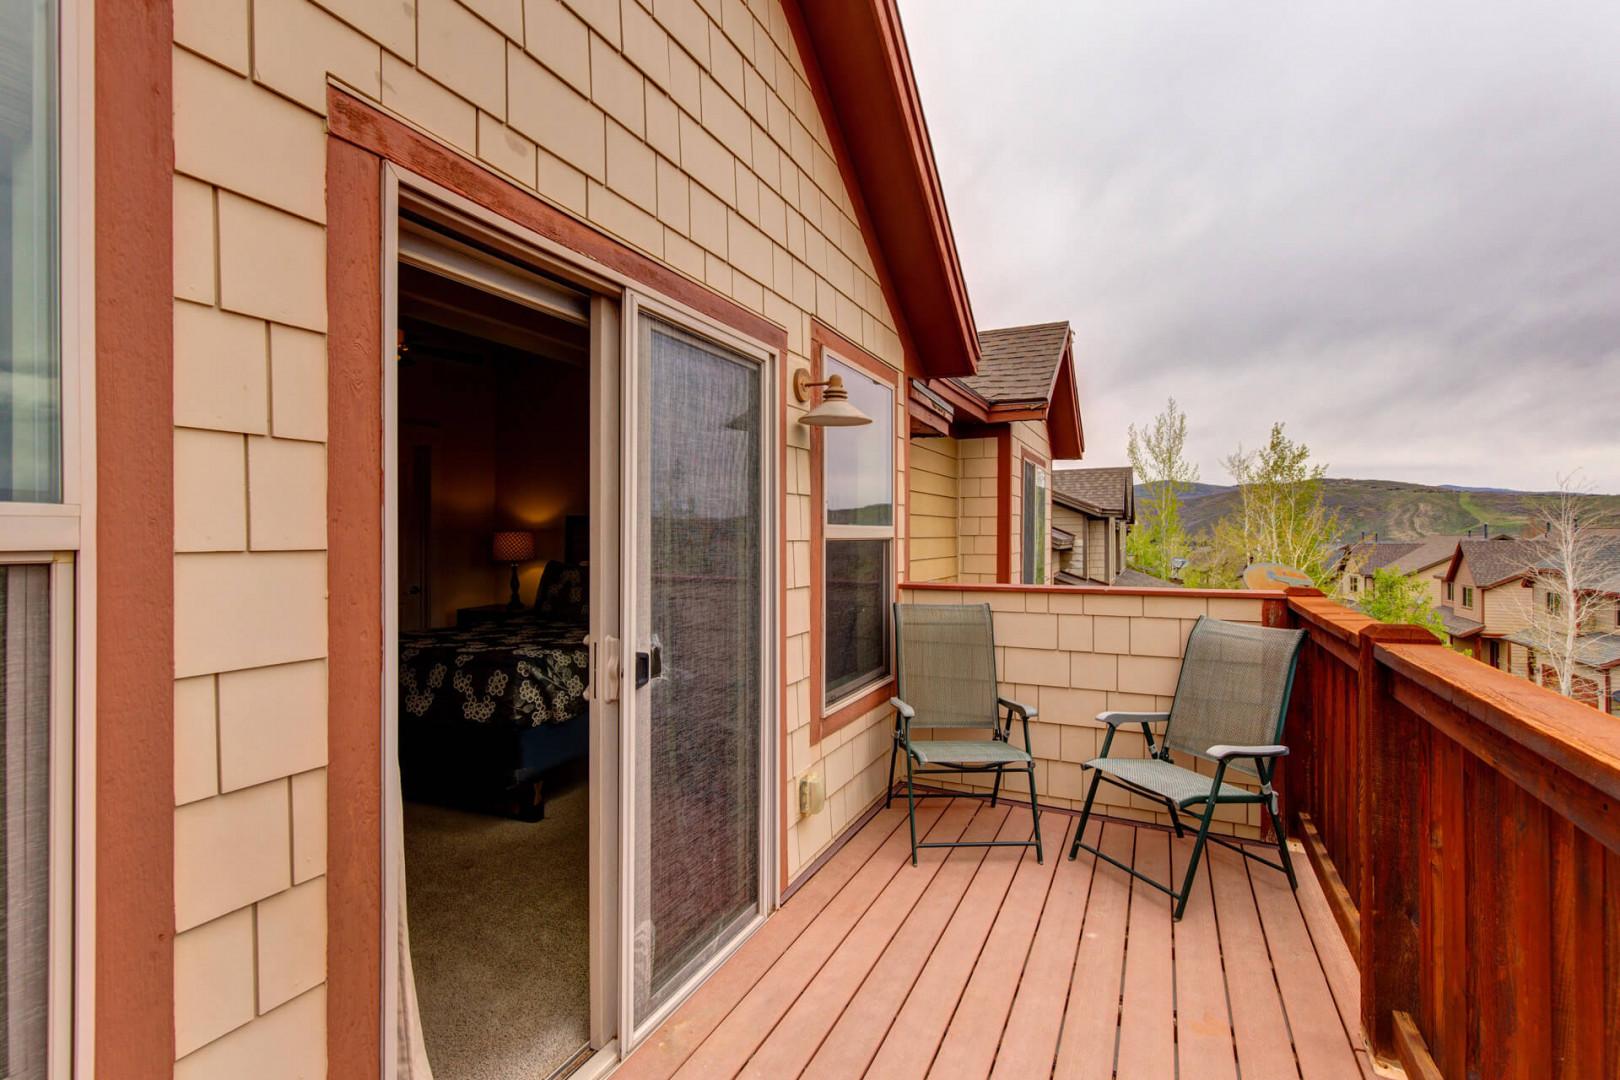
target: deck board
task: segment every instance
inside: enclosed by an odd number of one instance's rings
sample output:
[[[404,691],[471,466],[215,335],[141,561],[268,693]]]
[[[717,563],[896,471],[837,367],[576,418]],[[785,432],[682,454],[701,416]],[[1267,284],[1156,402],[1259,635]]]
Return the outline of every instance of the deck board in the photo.
[[[1207,868],[1195,877],[1184,917],[1174,928],[1174,949],[1177,1056],[1180,1080],[1236,1080],[1236,1064],[1227,989]],[[1173,881],[1178,885],[1185,874],[1194,842],[1189,838],[1171,841]]]
[[[1355,999],[1353,961],[1323,920],[1325,905],[1308,879],[1295,896],[1283,876],[1217,847],[1209,849],[1183,921],[1172,924],[1168,897],[1084,852],[1072,863],[1064,857],[1075,818],[1058,812],[1042,815],[1048,862],[1038,866],[1030,849],[927,849],[913,869],[903,809],[881,812],[860,830],[621,1067],[618,1078],[721,1080],[736,1076],[854,1078],[1182,1076],[1183,1080],[1231,1080],[1235,1077],[1360,1077],[1367,1061],[1341,1010]],[[1087,839],[1122,861],[1166,881],[1183,873],[1191,845],[1161,829],[1094,820]],[[919,829],[935,837],[1023,839],[1029,835],[1028,807],[964,801],[919,811]]]
[[[803,1076],[817,1080],[848,1080],[865,1074],[938,941],[976,875],[987,848],[966,848],[953,851],[926,893],[818,1049]],[[967,836],[973,839],[993,839],[1009,813],[1008,807],[980,810]]]
[[[981,863],[978,874],[939,940],[921,976],[914,985],[868,1073],[886,1080],[922,1080],[928,1071],[988,935],[1026,851],[1020,848],[992,848]],[[1031,833],[1029,817],[1010,813],[997,838],[1003,840],[1026,839]],[[1035,862],[1031,850],[1027,861]]]

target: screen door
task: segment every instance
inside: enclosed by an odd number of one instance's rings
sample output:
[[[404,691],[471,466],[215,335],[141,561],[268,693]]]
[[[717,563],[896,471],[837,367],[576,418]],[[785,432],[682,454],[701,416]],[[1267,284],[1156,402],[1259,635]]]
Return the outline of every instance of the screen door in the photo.
[[[629,537],[630,604],[625,755],[627,1001],[631,1041],[761,915],[761,771],[764,652],[763,372],[759,363],[650,315],[637,315],[633,368],[627,381]]]

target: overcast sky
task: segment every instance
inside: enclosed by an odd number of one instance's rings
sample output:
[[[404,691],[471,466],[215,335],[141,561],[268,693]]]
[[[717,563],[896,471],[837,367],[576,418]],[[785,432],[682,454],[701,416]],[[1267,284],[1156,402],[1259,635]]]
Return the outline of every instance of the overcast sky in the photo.
[[[1189,415],[1191,449],[1206,482],[1229,483],[1217,461],[1240,442],[1253,446],[1277,418],[1339,476],[1544,489],[1577,465],[1600,490],[1620,493],[1620,2],[1437,1],[1190,0],[901,0],[904,22],[977,322],[983,328],[1066,318],[1074,322],[1088,465],[1124,464],[1127,424],[1147,422],[1173,393]]]

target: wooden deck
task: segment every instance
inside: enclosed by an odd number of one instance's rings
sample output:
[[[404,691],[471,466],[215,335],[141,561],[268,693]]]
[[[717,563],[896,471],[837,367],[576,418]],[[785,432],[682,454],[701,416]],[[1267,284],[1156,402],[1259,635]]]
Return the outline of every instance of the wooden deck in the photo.
[[[1354,1026],[1358,1006],[1356,972],[1303,856],[1295,853],[1302,887],[1292,894],[1283,876],[1217,847],[1181,924],[1172,924],[1168,897],[1085,854],[1072,863],[1064,858],[1077,818],[1057,811],[1044,814],[1045,865],[1025,849],[928,849],[912,868],[903,808],[882,811],[841,849],[618,1070],[617,1078],[817,1077],[840,1078],[1006,1077],[1359,1078],[1373,1075]],[[933,839],[1025,838],[1030,826],[1026,807],[928,799],[918,824]],[[1158,875],[1183,866],[1191,845],[1159,829],[1093,821],[1088,830],[1114,856]]]

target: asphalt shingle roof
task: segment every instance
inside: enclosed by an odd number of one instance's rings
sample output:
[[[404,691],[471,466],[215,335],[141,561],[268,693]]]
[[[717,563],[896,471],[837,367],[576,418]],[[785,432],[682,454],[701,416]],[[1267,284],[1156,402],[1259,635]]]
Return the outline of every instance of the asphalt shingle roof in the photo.
[[[1133,475],[1131,467],[1053,469],[1051,480],[1054,498],[1063,503],[1078,504],[1080,508],[1093,511],[1102,516],[1124,517],[1131,505]]]
[[[1463,557],[1467,561],[1477,584],[1481,587],[1490,587],[1531,572],[1545,555],[1543,544],[1533,540],[1511,539],[1492,540],[1463,540],[1458,543]]]
[[[1604,633],[1581,635],[1576,641],[1575,658],[1578,663],[1589,667],[1601,669],[1620,665],[1620,634]],[[1534,649],[1540,648],[1534,635],[1528,631],[1519,631],[1506,635],[1506,640]]]
[[[1399,559],[1414,552],[1424,545],[1418,542],[1392,541],[1368,541],[1353,544],[1348,548],[1346,566],[1360,574],[1369,575],[1378,570],[1389,566]]]
[[[1426,539],[1411,551],[1393,560],[1387,564],[1390,568],[1405,574],[1410,574],[1449,560],[1461,538],[1456,536],[1435,536]]]
[[[976,375],[956,378],[951,381],[970,390],[992,404],[1047,401],[1070,331],[1069,322],[1048,323],[983,331],[978,334],[981,356]]]

